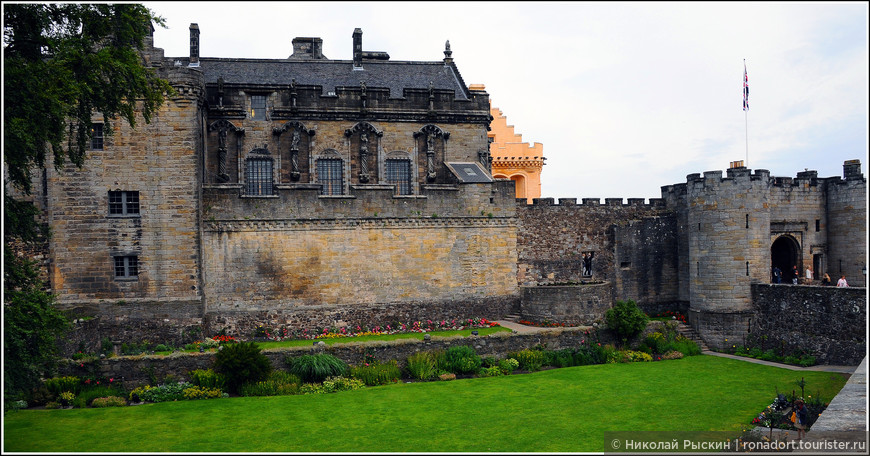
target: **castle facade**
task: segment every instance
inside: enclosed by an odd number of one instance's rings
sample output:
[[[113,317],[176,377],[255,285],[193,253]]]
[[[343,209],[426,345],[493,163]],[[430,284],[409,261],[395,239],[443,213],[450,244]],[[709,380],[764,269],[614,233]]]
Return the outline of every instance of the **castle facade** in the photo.
[[[686,183],[664,186],[661,199],[605,199],[536,199],[517,198],[511,179],[493,179],[489,137],[492,114],[486,90],[465,84],[446,43],[442,60],[393,62],[385,51],[363,51],[361,29],[352,33],[353,60],[332,60],[323,55],[320,38],[296,38],[286,59],[235,59],[199,57],[200,30],[191,24],[189,56],[165,57],[161,49],[150,47],[145,61],[177,90],[148,125],[141,121],[135,129],[118,121],[112,134],[96,133],[84,168],[69,167],[58,172],[49,164],[39,178],[34,196],[52,230],[47,253],[50,284],[60,307],[93,319],[92,337],[108,336],[115,340],[178,339],[196,328],[246,335],[259,325],[306,328],[481,317],[494,320],[522,310],[522,288],[559,283],[605,282],[613,299],[632,299],[648,309],[682,309],[712,347],[746,332],[752,304],[751,283],[769,283],[772,265],[813,267],[817,274],[845,275],[859,286],[866,253],[866,183],[857,160],[844,164],[844,177],[820,178],[811,170],[792,178],[771,177],[768,171],[740,168],[689,175]]]

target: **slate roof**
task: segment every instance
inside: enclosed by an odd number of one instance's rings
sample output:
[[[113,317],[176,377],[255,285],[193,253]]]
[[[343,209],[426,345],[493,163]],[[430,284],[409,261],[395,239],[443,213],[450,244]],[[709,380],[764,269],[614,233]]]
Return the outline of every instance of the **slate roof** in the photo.
[[[223,77],[225,84],[260,85],[289,85],[294,78],[298,85],[322,85],[324,94],[335,91],[336,87],[357,87],[365,81],[367,88],[390,88],[390,98],[402,98],[404,88],[428,89],[431,81],[435,89],[453,90],[456,99],[467,99],[467,88],[453,65],[438,61],[432,62],[384,61],[363,61],[361,70],[353,70],[353,61],[329,60],[284,60],[200,58],[200,66],[207,84],[217,83],[218,78]]]

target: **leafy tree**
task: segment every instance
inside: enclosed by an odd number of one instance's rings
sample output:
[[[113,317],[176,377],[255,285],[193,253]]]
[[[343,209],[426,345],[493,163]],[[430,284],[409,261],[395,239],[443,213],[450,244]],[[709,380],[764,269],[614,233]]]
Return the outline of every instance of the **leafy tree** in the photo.
[[[48,153],[52,154],[55,167],[61,169],[67,159],[79,167],[83,165],[91,136],[93,113],[102,114],[107,136],[112,133],[112,120],[119,117],[134,126],[139,112],[147,123],[163,102],[165,94],[175,93],[171,86],[146,65],[141,51],[154,23],[162,26],[164,22],[141,4],[4,4],[4,117],[3,138],[4,170],[9,182],[4,182],[4,392],[7,399],[21,397],[50,366],[57,352],[56,340],[68,326],[67,319],[54,307],[53,296],[45,291],[36,264],[17,252],[16,247],[45,240],[48,230],[34,220],[38,210],[29,202],[15,199],[6,191],[9,183],[25,195],[30,195],[32,171],[45,166]]]
[[[230,392],[237,393],[242,385],[266,380],[273,369],[270,360],[262,353],[258,345],[253,342],[241,342],[239,343],[223,345],[215,356],[214,365],[214,371],[224,376],[226,380],[226,386]]]
[[[83,164],[90,139],[92,126],[91,115],[101,112],[107,136],[112,133],[111,120],[120,116],[134,127],[138,109],[147,123],[163,102],[164,94],[174,90],[150,68],[146,67],[141,52],[154,22],[162,26],[165,21],[140,4],[10,4],[4,6],[4,158],[12,184],[29,194],[32,170],[44,166],[49,148],[53,154],[55,166],[60,169],[67,158],[78,167]]]
[[[649,320],[648,316],[641,310],[632,299],[627,301],[619,301],[610,309],[605,313],[605,319],[608,329],[612,330],[620,337],[624,344],[630,338],[640,333],[646,326]]]

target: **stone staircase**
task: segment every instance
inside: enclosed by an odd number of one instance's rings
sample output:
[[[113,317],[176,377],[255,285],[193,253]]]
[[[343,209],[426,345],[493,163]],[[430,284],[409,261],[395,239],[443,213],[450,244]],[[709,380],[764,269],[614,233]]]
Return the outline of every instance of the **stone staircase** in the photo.
[[[710,350],[700,335],[690,326],[682,322],[678,321],[677,330],[681,334],[687,338],[696,342],[700,347],[702,352],[709,352]]]
[[[517,323],[521,319],[520,315],[514,314],[509,314],[511,315],[506,315],[506,316],[502,318],[504,320]]]

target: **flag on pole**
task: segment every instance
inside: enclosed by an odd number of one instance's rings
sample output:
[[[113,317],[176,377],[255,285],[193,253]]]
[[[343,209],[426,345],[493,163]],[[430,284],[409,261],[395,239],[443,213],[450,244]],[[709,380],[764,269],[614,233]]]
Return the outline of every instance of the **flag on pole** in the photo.
[[[749,108],[748,99],[749,95],[748,78],[745,62],[744,60],[744,70],[743,93],[743,110],[747,112]]]

